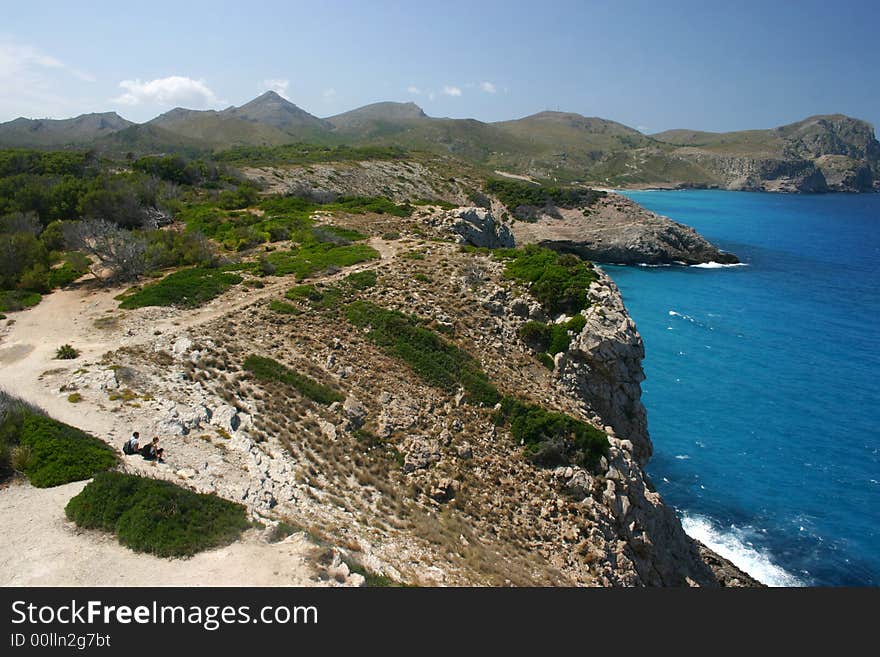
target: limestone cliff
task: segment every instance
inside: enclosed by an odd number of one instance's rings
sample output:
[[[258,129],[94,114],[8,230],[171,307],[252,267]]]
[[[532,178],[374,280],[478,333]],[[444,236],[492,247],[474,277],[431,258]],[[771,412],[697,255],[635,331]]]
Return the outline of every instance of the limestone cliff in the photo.
[[[517,244],[537,243],[559,251],[574,253],[585,259],[614,264],[697,264],[711,262],[729,264],[738,262],[736,255],[719,250],[692,228],[649,211],[620,194],[609,194],[584,211],[561,209],[555,211],[553,216],[544,214],[534,223],[518,221],[512,227]]]
[[[507,427],[494,423],[494,409],[468,403],[461,392],[432,385],[398,357],[376,346],[333,305],[302,300],[295,312],[278,313],[273,307],[292,283],[282,277],[237,287],[202,311],[143,308],[114,318],[122,346],[99,360],[45,373],[41,384],[55,395],[78,391],[85,405],[109,416],[119,431],[104,436],[115,444],[135,425],[144,433],[162,435],[169,463],[152,465],[149,474],[245,503],[254,515],[270,526],[283,520],[377,572],[397,580],[424,585],[576,585],[599,586],[752,584],[753,580],[716,556],[704,557],[642,471],[652,451],[640,394],[642,342],[615,286],[601,271],[590,290],[584,325],[551,371],[518,336],[524,322],[545,312],[525,288],[504,276],[504,263],[488,254],[469,252],[450,239],[456,224],[420,217],[394,220],[401,237],[371,239],[382,260],[316,276],[312,282],[319,291],[330,291],[352,272],[369,268],[379,272],[377,285],[356,292],[358,298],[411,316],[475,358],[501,392],[590,423],[607,433],[611,448],[595,467],[537,465],[526,458]],[[268,357],[341,391],[345,401],[325,406],[308,400],[293,387],[257,379],[242,366],[250,353]],[[354,216],[334,221],[364,232],[388,230],[377,217]]]
[[[714,186],[735,190],[797,193],[838,192],[868,192],[880,187],[880,144],[875,137],[873,129],[868,123],[842,115],[812,116],[802,121],[770,130],[756,130],[726,133],[714,133],[674,130],[653,136],[660,142],[677,146],[669,155],[696,167],[703,172],[703,180],[715,180]]]

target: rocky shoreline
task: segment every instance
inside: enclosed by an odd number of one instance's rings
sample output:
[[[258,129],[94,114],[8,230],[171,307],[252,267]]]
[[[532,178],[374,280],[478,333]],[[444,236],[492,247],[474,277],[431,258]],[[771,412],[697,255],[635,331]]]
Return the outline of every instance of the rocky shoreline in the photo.
[[[555,209],[552,215],[545,213],[534,223],[519,221],[511,226],[517,245],[535,243],[563,252],[574,253],[582,258],[608,264],[647,265],[681,264],[690,265],[710,263],[735,264],[740,261],[734,254],[722,251],[710,243],[692,228],[652,212],[619,194],[609,193],[586,210]]]

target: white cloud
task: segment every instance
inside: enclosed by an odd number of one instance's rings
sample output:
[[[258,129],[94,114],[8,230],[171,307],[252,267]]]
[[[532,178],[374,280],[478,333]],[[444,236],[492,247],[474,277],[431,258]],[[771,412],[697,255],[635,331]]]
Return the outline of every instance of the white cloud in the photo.
[[[204,80],[197,80],[183,76],[169,76],[148,81],[134,80],[123,80],[118,85],[126,91],[113,101],[123,104],[134,106],[142,104],[151,104],[167,106],[185,106],[195,109],[223,106],[227,102],[222,100],[207,86]]]
[[[329,89],[325,89],[322,93],[322,96],[326,99],[330,99],[336,96],[337,92],[334,88],[327,88]]]
[[[480,89],[486,93],[495,94],[497,90],[496,86],[492,83],[488,81],[484,81],[480,83]]]
[[[414,95],[420,95],[424,92],[418,87],[413,85],[411,85],[407,87],[407,92]]]
[[[460,97],[462,95],[462,91],[459,87],[451,86],[444,86],[442,93],[445,95],[456,97]]]
[[[262,91],[273,91],[286,99],[288,99],[287,93],[290,82],[286,79],[266,79],[262,81],[261,88]]]

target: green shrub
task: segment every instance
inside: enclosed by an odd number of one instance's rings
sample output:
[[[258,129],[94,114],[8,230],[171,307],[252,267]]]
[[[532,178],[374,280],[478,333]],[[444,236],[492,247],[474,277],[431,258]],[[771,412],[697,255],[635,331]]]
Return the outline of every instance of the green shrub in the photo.
[[[286,522],[281,521],[272,529],[267,538],[268,542],[272,543],[276,543],[284,540],[288,537],[303,530]]]
[[[168,482],[115,472],[99,473],[79,494],[70,500],[65,509],[66,516],[82,528],[104,530],[115,534],[120,543],[136,551],[150,553],[163,557],[177,557],[190,556],[200,551],[228,544],[238,539],[241,533],[250,526],[243,506],[212,495],[198,494]]]
[[[470,402],[493,404],[499,400],[499,394],[480,367],[479,363],[465,351],[443,339],[434,332],[419,325],[418,321],[399,312],[384,309],[366,301],[356,301],[348,305],[346,312],[347,319],[355,326],[369,328],[368,338],[391,354],[402,359],[420,376],[431,384],[451,393],[463,386]]]
[[[374,270],[364,270],[366,271],[357,272],[350,274],[345,278],[345,282],[354,289],[359,290],[364,290],[375,286],[377,282],[377,272]]]
[[[287,291],[285,296],[289,299],[297,301],[307,301],[314,309],[331,310],[335,310],[339,308],[344,300],[345,294],[341,288],[333,286],[327,286],[320,289],[313,285],[299,285],[292,288]]]
[[[519,335],[527,345],[540,352],[546,351],[550,343],[550,339],[551,335],[550,326],[544,323],[531,320],[522,325],[519,331]]]
[[[259,380],[267,382],[281,382],[289,385],[308,398],[325,405],[344,400],[344,396],[334,389],[321,384],[306,376],[291,370],[282,364],[270,358],[250,354],[246,359],[243,365],[244,369],[251,372]]]
[[[0,290],[0,312],[6,312],[22,310],[36,305],[41,301],[42,297],[39,293],[20,290]]]
[[[274,312],[280,314],[296,315],[301,313],[301,311],[293,305],[288,303],[272,299],[269,304],[269,309]]]
[[[505,261],[505,276],[521,283],[529,285],[529,293],[539,301],[547,312],[551,314],[562,312],[574,314],[589,306],[588,293],[590,285],[598,278],[590,263],[586,262],[571,254],[559,254],[552,250],[534,245],[529,245],[522,249],[500,249],[493,252],[495,256]]]
[[[548,187],[528,182],[513,180],[491,179],[485,185],[486,191],[495,195],[516,216],[527,221],[534,221],[536,217],[535,213],[528,210],[552,205],[563,208],[586,208],[592,205],[596,200],[605,196],[605,192],[585,188],[563,187]]]
[[[62,266],[53,268],[48,272],[48,288],[53,289],[63,287],[77,280],[89,271],[90,260],[83,254],[78,252],[70,252],[65,257],[65,261]]]
[[[525,323],[520,329],[519,334],[525,343],[538,352],[547,352],[540,354],[549,358],[549,368],[553,369],[554,365],[551,356],[568,350],[571,340],[570,331],[577,335],[586,325],[586,319],[582,314],[577,314],[566,322],[546,324],[531,320]],[[547,364],[543,358],[542,363]]]
[[[545,352],[541,352],[537,356],[538,361],[548,369],[552,371],[555,367],[555,362],[552,356]]]
[[[28,453],[27,464],[21,470],[27,475],[32,485],[39,487],[49,487],[89,478],[96,473],[113,467],[117,462],[117,457],[113,449],[100,440],[76,428],[54,420],[29,409],[8,410],[4,415],[0,441],[13,456]]]
[[[160,281],[146,286],[125,297],[120,304],[120,308],[129,309],[151,306],[172,306],[197,307],[217,297],[233,285],[238,284],[243,280],[241,276],[218,269],[192,268],[172,273]]]
[[[366,146],[358,147],[344,146],[323,146],[312,144],[299,143],[280,146],[243,146],[234,148],[215,154],[214,158],[218,161],[245,164],[249,166],[267,166],[287,164],[302,164],[327,162],[382,160],[393,160],[404,159],[408,153],[398,146]]]
[[[80,352],[69,344],[66,344],[59,347],[56,351],[55,359],[63,359],[67,360],[72,359],[76,359],[80,354]]]
[[[348,243],[367,239],[368,236],[361,233],[355,230],[331,225],[323,225],[313,229],[312,232],[319,241],[344,242]]]
[[[30,446],[24,445],[19,445],[11,449],[11,454],[10,461],[13,468],[20,472],[24,472],[29,468],[33,461],[33,450]]]
[[[293,274],[302,279],[320,271],[335,267],[344,267],[379,258],[379,253],[374,249],[366,245],[357,244],[353,245],[337,245],[330,243],[309,243],[288,251],[271,253],[265,257],[275,268],[277,276]]]
[[[495,423],[499,425],[509,425],[511,434],[516,443],[525,445],[525,454],[528,459],[539,465],[550,467],[572,463],[585,467],[593,467],[603,455],[607,454],[609,444],[606,434],[591,425],[563,413],[548,411],[540,407],[522,402],[510,397],[506,397],[502,400],[500,409],[495,416]]]
[[[70,394],[67,398],[68,402],[73,403],[79,403],[83,398],[81,394],[77,392]]]

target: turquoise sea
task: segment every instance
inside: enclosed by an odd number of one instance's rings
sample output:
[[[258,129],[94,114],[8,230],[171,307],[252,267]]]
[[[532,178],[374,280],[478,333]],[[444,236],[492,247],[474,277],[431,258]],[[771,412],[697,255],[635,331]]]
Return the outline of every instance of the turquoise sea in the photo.
[[[605,267],[618,285],[644,339],[646,352],[643,392],[655,454],[647,469],[658,490],[680,513],[685,529],[766,583],[774,585],[880,585],[880,289],[880,194],[783,195],[716,191],[627,192],[643,206],[693,227],[720,247],[739,255],[745,267]]]

